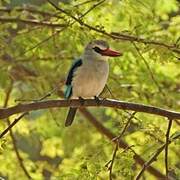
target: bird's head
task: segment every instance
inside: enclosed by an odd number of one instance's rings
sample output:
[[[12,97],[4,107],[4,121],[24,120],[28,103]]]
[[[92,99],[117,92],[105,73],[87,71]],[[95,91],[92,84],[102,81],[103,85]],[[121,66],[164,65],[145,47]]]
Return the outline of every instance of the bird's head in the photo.
[[[110,57],[115,57],[120,56],[123,54],[121,53],[110,49],[108,43],[106,41],[100,40],[95,40],[93,41],[92,41],[86,46],[84,54],[88,59],[103,60],[107,60],[109,56]]]

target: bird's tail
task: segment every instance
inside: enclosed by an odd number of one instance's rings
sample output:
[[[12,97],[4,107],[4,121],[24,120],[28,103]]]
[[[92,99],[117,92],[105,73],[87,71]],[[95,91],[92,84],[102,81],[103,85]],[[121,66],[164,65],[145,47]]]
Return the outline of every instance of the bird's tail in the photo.
[[[77,108],[72,107],[74,108],[70,107],[68,114],[66,119],[65,124],[66,127],[71,125],[74,119],[75,115],[77,111]]]

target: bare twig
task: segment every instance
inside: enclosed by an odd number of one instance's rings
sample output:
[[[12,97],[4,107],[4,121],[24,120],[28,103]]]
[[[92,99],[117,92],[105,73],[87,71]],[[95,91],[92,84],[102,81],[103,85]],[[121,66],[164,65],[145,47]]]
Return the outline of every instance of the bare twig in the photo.
[[[160,86],[154,75],[154,74],[151,69],[148,63],[144,57],[141,53],[137,45],[133,42],[133,44],[140,57],[141,57],[146,67],[150,74],[152,80],[156,86],[160,93],[162,93],[162,94],[165,98],[166,100],[166,95]]]
[[[22,168],[22,169],[24,173],[27,177],[28,179],[32,179],[25,166],[23,162],[23,159],[22,159],[18,150],[18,149],[15,137],[14,136],[12,129],[10,129],[10,136],[11,136],[14,149],[19,163],[21,168]],[[10,125],[10,121],[8,124]]]
[[[169,119],[168,128],[167,129],[166,136],[165,151],[165,162],[166,176],[167,180],[169,176],[168,159],[168,151],[169,139],[170,131],[172,124],[173,119]]]
[[[56,90],[57,92],[58,87],[54,87],[53,89],[43,96],[41,98],[37,99],[16,99],[15,102],[38,102],[43,100],[46,99],[46,98],[51,96]]]
[[[22,23],[27,24],[33,26],[31,25],[38,26],[44,26],[52,28],[61,28],[67,26],[67,24],[52,23],[44,21],[40,21],[27,19],[14,18],[8,17],[0,17],[0,22],[3,23]]]
[[[55,36],[61,32],[66,29],[66,26],[62,28],[62,29],[55,32],[50,36],[44,39],[35,45],[36,46],[31,47],[19,55],[18,54],[15,58],[19,57],[20,56],[24,55],[28,52],[33,50],[34,49],[35,49],[43,44],[48,41]]]
[[[81,24],[83,24],[82,20],[79,20],[81,19],[74,17],[76,16],[71,15],[70,13],[59,7],[53,2],[49,0],[46,1],[50,4],[57,10],[64,14],[65,14],[70,17],[74,20],[80,23]]]
[[[109,99],[104,99],[100,100],[100,103],[98,103],[93,99],[88,99],[84,100],[84,104],[82,106],[82,103],[77,99],[72,99],[70,100],[50,100],[26,104],[19,104],[15,106],[7,108],[0,108],[0,119],[9,117],[10,116],[14,114],[31,111],[35,110],[59,107],[79,107],[96,106],[100,107],[100,106],[104,107],[108,107],[126,110],[129,110],[138,112],[142,112],[161,116],[173,119],[180,119],[180,112],[177,112],[168,110],[153,106],[150,106],[142,104],[128,102],[115,100]]]
[[[107,84],[105,86],[110,94],[111,96],[111,98],[116,99],[116,98],[111,91]],[[125,110],[123,111],[129,115],[131,115],[131,113],[129,111]],[[133,118],[137,120],[142,121],[134,115],[134,117]],[[113,109],[115,110],[118,115],[119,113],[119,111],[117,109]]]
[[[94,9],[98,6],[105,2],[107,0],[101,0],[103,1],[99,1],[99,2],[95,4],[90,8],[83,14],[83,17],[88,14],[88,13]],[[81,18],[82,18],[82,17],[81,16]]]
[[[50,92],[49,92],[45,95],[39,99],[38,100],[34,100],[35,102],[40,101],[41,101],[52,95],[52,92],[53,94],[56,90],[57,92],[58,87],[53,88]]]
[[[96,0],[88,0],[86,1],[85,1],[75,5],[74,7],[78,7],[92,2],[94,1],[98,1]]]
[[[61,8],[56,5],[56,4],[49,0],[46,1],[54,7],[54,8],[62,13],[63,13],[70,17],[74,20],[71,24],[71,25],[75,23],[75,22],[79,22],[82,26],[84,24],[82,20],[83,17],[85,16],[94,9],[101,4],[107,0],[103,0],[99,2],[98,2],[91,7],[84,13],[78,18],[76,18],[76,17],[72,15],[68,12]]]
[[[109,179],[112,180],[112,174],[113,166],[116,155],[116,154],[118,150],[118,148],[119,146],[117,141],[116,144],[112,157],[111,161],[110,159],[110,164],[108,168],[109,172]]]
[[[24,113],[14,120],[4,131],[0,134],[0,138],[4,137],[4,135],[6,135],[11,128],[21,119],[26,115],[29,113],[27,112]]]
[[[56,14],[58,13],[53,13],[45,11],[42,11],[32,7],[19,7],[15,8],[5,7],[0,7],[0,12],[11,13],[13,11],[23,12],[24,11],[31,13],[40,15],[44,17],[47,16],[45,17],[50,17],[63,18],[60,16]]]
[[[175,120],[176,124],[179,126],[180,126],[180,122],[177,120]]]
[[[109,179],[112,180],[112,175],[113,165],[115,160],[119,145],[119,143],[121,139],[121,138],[125,132],[127,128],[130,123],[130,122],[136,113],[137,112],[133,112],[129,118],[128,119],[125,125],[125,126],[122,131],[117,137],[112,139],[112,141],[115,141],[116,143],[116,144],[113,154],[112,158],[110,162],[110,164],[108,168],[109,172]]]
[[[16,145],[16,140],[13,133],[12,129],[9,129],[11,138],[12,140],[14,150],[16,154],[16,156],[20,165],[20,166],[22,169],[24,173],[28,179],[31,179],[31,177],[28,172],[23,162],[23,159],[22,159],[18,150],[17,143]],[[11,81],[10,87],[8,89],[6,93],[5,101],[4,103],[4,107],[6,107],[8,103],[10,96],[10,95],[12,91],[13,85],[13,81]],[[7,123],[9,127],[10,125],[10,121],[7,117]]]
[[[134,117],[137,112],[133,112],[128,119],[125,125],[125,126],[122,131],[116,138],[112,139],[114,141],[119,141],[124,134],[131,121]]]

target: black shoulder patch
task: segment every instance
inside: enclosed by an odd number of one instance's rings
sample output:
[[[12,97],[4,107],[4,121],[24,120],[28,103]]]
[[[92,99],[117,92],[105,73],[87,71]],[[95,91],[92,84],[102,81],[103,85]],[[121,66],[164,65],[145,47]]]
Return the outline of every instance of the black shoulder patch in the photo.
[[[80,59],[76,61],[72,64],[72,65],[70,69],[67,77],[65,85],[66,84],[67,85],[71,85],[72,80],[73,78],[73,74],[78,67],[82,65],[82,60]]]

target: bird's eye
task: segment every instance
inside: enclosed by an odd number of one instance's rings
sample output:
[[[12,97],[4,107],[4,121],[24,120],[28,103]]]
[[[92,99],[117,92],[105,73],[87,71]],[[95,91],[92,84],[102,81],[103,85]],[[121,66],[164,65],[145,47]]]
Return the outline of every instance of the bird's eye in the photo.
[[[97,46],[93,48],[95,51],[95,52],[100,53],[103,51],[98,47]]]

